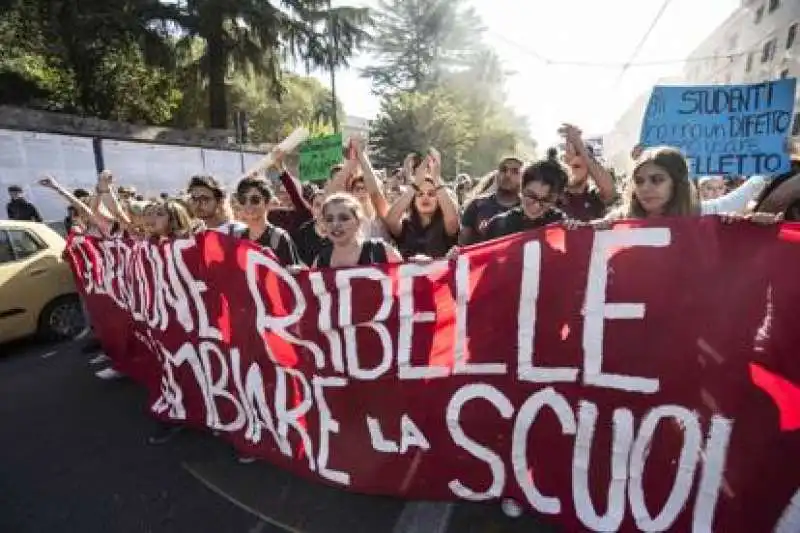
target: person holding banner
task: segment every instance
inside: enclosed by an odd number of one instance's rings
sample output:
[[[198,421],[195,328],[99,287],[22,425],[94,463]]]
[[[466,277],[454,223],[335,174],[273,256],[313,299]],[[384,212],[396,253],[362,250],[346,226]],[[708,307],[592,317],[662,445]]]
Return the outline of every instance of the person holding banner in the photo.
[[[475,186],[475,195],[465,208],[462,215],[459,239],[459,245],[465,246],[479,241],[488,221],[496,215],[507,211],[519,205],[520,179],[523,163],[518,157],[506,157],[500,162],[497,172],[486,176]],[[487,192],[494,186],[493,192]]]
[[[746,219],[761,224],[770,224],[781,220],[777,216],[767,213],[753,213],[747,216],[718,212],[708,212],[709,207],[702,206],[699,197],[689,176],[689,169],[686,159],[679,149],[671,147],[652,147],[644,150],[637,161],[632,174],[631,183],[627,184],[622,206],[605,218],[591,223],[597,227],[605,227],[614,220],[628,218],[653,218],[665,216],[698,216],[702,214],[719,214],[727,222]],[[723,201],[725,197],[710,202]]]
[[[251,240],[262,247],[273,251],[283,265],[292,265],[299,264],[300,260],[294,242],[287,231],[269,222],[268,218],[271,204],[273,200],[273,194],[266,179],[259,177],[246,177],[238,183],[236,197],[238,202],[242,207],[241,216],[247,227],[241,234],[242,238]]]
[[[550,224],[562,222],[567,218],[564,212],[555,207],[568,181],[568,174],[565,168],[555,159],[546,159],[529,165],[522,174],[522,187],[520,195],[521,204],[511,210],[493,217],[488,224],[482,240],[488,240],[545,226]]]
[[[326,199],[322,207],[322,215],[327,235],[333,245],[323,248],[312,265],[318,268],[364,266],[373,264],[396,263],[403,262],[403,258],[397,250],[384,240],[364,238],[362,230],[364,226],[364,215],[361,203],[352,195],[345,193],[334,193]]]
[[[204,223],[206,229],[213,230],[232,235],[239,235],[247,228],[243,224],[235,221],[227,201],[227,194],[223,187],[214,177],[207,175],[196,175],[191,178],[188,185],[189,203],[193,215]]]
[[[424,255],[434,259],[444,257],[452,246],[456,244],[459,228],[458,206],[441,179],[441,157],[437,150],[432,149],[430,154],[417,168],[414,174],[414,182],[392,206],[385,218],[385,222],[391,234],[395,239],[402,254],[406,258],[418,255]]]

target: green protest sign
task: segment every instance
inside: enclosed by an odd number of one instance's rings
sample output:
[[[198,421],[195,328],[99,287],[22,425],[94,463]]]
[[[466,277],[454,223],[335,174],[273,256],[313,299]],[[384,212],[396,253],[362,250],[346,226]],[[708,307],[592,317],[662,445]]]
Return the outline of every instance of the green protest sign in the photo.
[[[342,162],[343,158],[342,141],[342,134],[335,134],[306,140],[301,146],[299,154],[299,171],[301,181],[324,180],[328,180],[331,166]]]

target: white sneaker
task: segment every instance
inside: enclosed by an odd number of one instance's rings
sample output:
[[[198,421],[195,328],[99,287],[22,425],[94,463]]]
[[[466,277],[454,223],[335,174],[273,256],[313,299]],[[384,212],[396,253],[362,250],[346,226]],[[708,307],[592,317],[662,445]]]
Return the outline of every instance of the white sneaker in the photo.
[[[110,357],[106,354],[102,352],[88,362],[92,365],[93,365],[101,363],[108,361],[110,361]]]
[[[107,368],[99,371],[95,373],[95,376],[101,379],[106,380],[119,379],[125,377],[125,375],[112,367]]]

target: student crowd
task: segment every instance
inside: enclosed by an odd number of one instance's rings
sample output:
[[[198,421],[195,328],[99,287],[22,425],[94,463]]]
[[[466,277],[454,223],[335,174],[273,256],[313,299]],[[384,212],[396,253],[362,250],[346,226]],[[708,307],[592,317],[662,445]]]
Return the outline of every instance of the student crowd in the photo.
[[[585,225],[607,227],[614,219],[677,216],[722,215],[726,221],[741,219],[759,223],[775,223],[783,218],[800,221],[800,158],[794,158],[792,171],[781,176],[753,177],[730,192],[720,178],[703,178],[696,187],[681,151],[670,147],[634,148],[631,155],[635,162],[632,174],[619,183],[595,157],[577,127],[566,124],[558,131],[564,139],[564,153],[549,149],[546,158],[526,164],[520,157],[503,157],[496,170],[473,184],[469,176],[461,175],[449,186],[441,175],[441,155],[433,148],[426,154],[410,154],[400,167],[383,177],[372,166],[361,140],[352,139],[347,160],[331,169],[329,180],[321,187],[301,183],[285,169],[284,153],[276,148],[270,155],[272,171],[280,173],[279,186],[259,172],[242,178],[231,195],[215,177],[205,175],[190,177],[184,196],[137,199],[132,189],[115,185],[115,178],[107,171],[100,174],[94,195],[84,190],[68,191],[50,176],[39,182],[58,193],[69,203],[68,230],[100,237],[156,240],[187,237],[198,231],[211,230],[250,240],[271,251],[291,270],[307,267],[339,267],[408,261],[423,262],[456,255],[460,247],[552,224],[562,224],[571,229]],[[121,376],[111,366],[97,373],[104,380]],[[20,211],[27,209],[19,201],[15,190],[15,208]]]

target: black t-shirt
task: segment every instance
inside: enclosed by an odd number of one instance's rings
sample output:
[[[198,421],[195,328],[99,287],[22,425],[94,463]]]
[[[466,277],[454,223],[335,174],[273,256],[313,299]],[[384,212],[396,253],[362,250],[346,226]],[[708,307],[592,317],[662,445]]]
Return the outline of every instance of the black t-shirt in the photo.
[[[10,201],[7,205],[7,215],[10,220],[42,222],[42,219],[37,210],[33,205],[23,198],[18,198]]]
[[[604,218],[607,213],[608,207],[601,197],[597,188],[588,187],[581,193],[564,192],[559,208],[571,219],[587,222],[593,220]]]
[[[292,235],[295,244],[299,255],[302,261],[307,265],[311,265],[322,249],[327,246],[332,246],[328,238],[320,236],[316,231],[315,222],[313,219],[302,224]]]
[[[453,245],[457,244],[457,236],[451,236],[447,234],[442,216],[438,214],[427,226],[422,226],[419,220],[413,217],[409,217],[403,220],[400,234],[393,236],[401,254],[405,259],[418,254],[423,254],[435,259],[444,257]]]
[[[241,235],[241,238],[251,240],[263,247],[271,249],[276,255],[283,265],[292,265],[301,264],[295,245],[287,231],[276,226],[269,225],[259,238],[255,239],[251,239],[249,233],[249,229],[244,231]]]
[[[478,197],[471,201],[467,206],[462,215],[461,226],[472,230],[474,235],[473,242],[479,242],[489,220],[496,216],[513,208],[514,206],[509,207],[499,203],[494,193],[490,195]]]
[[[511,210],[496,216],[490,220],[482,237],[484,241],[545,226],[551,224],[561,222],[567,218],[563,212],[557,209],[553,208],[548,209],[543,215],[536,219],[531,219],[526,217],[521,207],[516,207]]]
[[[363,242],[360,254],[356,266],[366,266],[376,264],[383,264],[388,262],[387,248],[389,244],[381,239],[368,239]],[[322,268],[330,267],[331,263],[333,248],[332,246],[327,246],[322,249],[316,259],[316,266]]]

